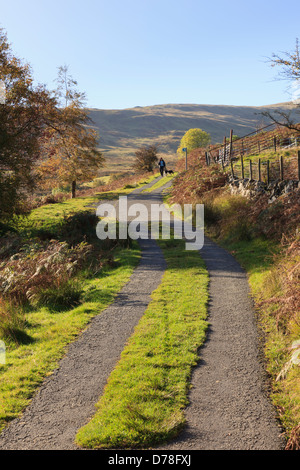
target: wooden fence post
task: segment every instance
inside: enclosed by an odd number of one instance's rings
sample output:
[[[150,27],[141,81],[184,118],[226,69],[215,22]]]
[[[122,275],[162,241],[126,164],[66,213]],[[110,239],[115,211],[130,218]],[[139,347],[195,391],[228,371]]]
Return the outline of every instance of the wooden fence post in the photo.
[[[258,162],[258,181],[261,182],[261,159],[259,159]]]
[[[232,157],[233,143],[233,131],[231,128],[230,135],[230,155],[229,153],[230,161]]]
[[[250,175],[249,178],[251,182],[253,178],[251,177],[253,176],[252,173],[252,160],[250,160],[249,163],[249,173]]]
[[[270,182],[270,162],[271,161],[267,160],[267,182],[268,186]]]
[[[244,166],[243,157],[241,157],[241,163],[242,175],[242,179],[244,179]]]
[[[226,135],[224,138],[224,151],[223,158],[223,162],[225,162],[226,158]]]
[[[276,153],[277,142],[276,137],[276,136],[274,138],[274,149]]]
[[[298,181],[300,181],[300,150],[298,150]]]
[[[234,161],[230,160],[231,168],[232,177],[234,180],[234,175],[233,162]]]
[[[284,178],[283,177],[283,156],[280,156],[280,176],[281,182]]]

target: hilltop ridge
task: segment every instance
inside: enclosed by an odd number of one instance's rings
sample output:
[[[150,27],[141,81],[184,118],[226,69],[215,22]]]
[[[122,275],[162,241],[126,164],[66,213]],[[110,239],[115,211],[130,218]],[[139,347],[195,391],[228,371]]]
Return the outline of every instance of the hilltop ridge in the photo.
[[[211,135],[212,143],[223,142],[224,136],[228,136],[232,128],[235,135],[242,136],[254,131],[258,128],[270,122],[260,114],[265,111],[278,109],[286,111],[293,109],[293,103],[288,102],[261,106],[212,105],[206,104],[162,104],[122,109],[106,109],[88,108],[87,110],[100,136],[99,146],[105,156],[108,168],[118,171],[132,169],[135,157],[135,151],[141,146],[153,144],[157,145],[160,153],[172,164],[177,160],[176,151],[185,132],[191,128],[200,128]]]

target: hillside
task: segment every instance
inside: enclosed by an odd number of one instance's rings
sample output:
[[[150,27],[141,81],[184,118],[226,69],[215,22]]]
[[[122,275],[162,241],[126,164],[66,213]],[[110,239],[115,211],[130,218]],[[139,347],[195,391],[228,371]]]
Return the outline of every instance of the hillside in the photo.
[[[229,136],[230,129],[234,130],[235,135],[242,136],[255,130],[260,126],[269,123],[261,114],[264,110],[277,108],[286,110],[291,108],[291,104],[287,103],[272,105],[260,107],[216,105],[180,104],[168,104],[117,110],[87,109],[94,123],[94,127],[100,132],[100,146],[107,160],[107,169],[115,171],[131,169],[135,156],[135,150],[143,145],[156,144],[159,148],[160,153],[164,155],[171,167],[176,160],[176,151],[185,132],[191,128],[201,128],[212,136],[212,143],[222,142],[225,135]]]

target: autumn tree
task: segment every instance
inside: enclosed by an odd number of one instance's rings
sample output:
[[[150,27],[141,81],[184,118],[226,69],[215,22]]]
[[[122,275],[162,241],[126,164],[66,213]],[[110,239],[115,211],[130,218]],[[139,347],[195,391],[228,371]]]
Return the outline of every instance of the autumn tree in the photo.
[[[280,70],[278,78],[290,81],[295,80],[300,80],[300,58],[299,45],[299,41],[297,38],[294,52],[284,52],[282,56],[274,53],[273,52],[272,57],[270,60],[272,67],[280,66]]]
[[[14,214],[24,213],[26,207],[25,201],[29,192],[33,190],[35,183],[33,168],[39,158],[41,141],[44,130],[43,112],[48,106],[52,106],[53,101],[48,92],[41,86],[34,87],[32,75],[29,65],[24,63],[13,55],[4,30],[0,28],[0,74],[1,82],[0,117],[0,219],[10,218]]]
[[[152,172],[154,168],[158,161],[158,150],[156,146],[152,145],[147,147],[146,146],[139,148],[135,153],[136,157],[135,164],[138,171],[141,171]]]
[[[180,145],[177,151],[180,155],[182,152],[182,148],[187,148],[188,153],[189,152],[194,149],[202,147],[205,147],[210,143],[211,139],[210,135],[206,132],[198,128],[195,128],[188,130],[184,135],[181,140]]]
[[[299,131],[299,125],[294,121],[295,117],[295,109],[297,113],[300,107],[300,57],[299,42],[297,38],[296,41],[295,50],[291,52],[285,52],[280,55],[273,53],[271,58],[269,60],[271,67],[278,68],[279,71],[277,79],[286,81],[291,84],[292,96],[292,100],[295,107],[288,111],[278,110],[274,110],[273,112],[267,111],[260,113],[264,116],[272,120],[275,124]]]
[[[53,185],[70,185],[71,189],[72,198],[76,197],[76,188],[78,183],[91,180],[95,175],[98,169],[103,166],[104,158],[98,148],[98,133],[91,127],[92,122],[87,113],[83,108],[85,95],[76,89],[77,83],[68,73],[68,67],[64,66],[59,68],[57,81],[58,85],[55,91],[55,98],[57,101],[57,106],[49,111],[46,121],[45,139],[43,145],[43,159],[38,168],[38,173],[42,179],[44,186],[49,187],[53,187]]]

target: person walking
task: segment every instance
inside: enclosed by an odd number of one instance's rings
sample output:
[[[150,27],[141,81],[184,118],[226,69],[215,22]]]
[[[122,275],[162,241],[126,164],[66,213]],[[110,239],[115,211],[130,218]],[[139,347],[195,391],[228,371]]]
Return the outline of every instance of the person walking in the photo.
[[[159,163],[159,165],[161,176],[163,176],[166,166],[165,161],[164,162],[163,158],[160,158]]]

